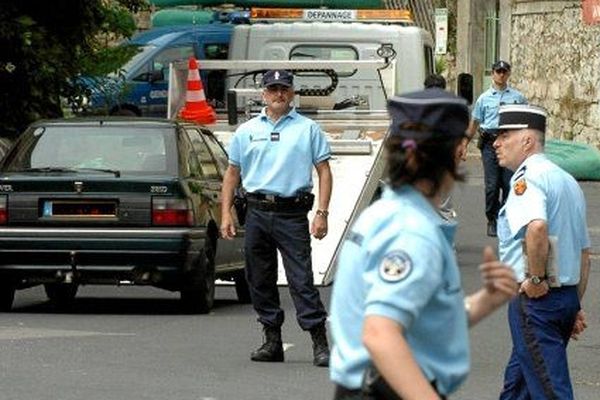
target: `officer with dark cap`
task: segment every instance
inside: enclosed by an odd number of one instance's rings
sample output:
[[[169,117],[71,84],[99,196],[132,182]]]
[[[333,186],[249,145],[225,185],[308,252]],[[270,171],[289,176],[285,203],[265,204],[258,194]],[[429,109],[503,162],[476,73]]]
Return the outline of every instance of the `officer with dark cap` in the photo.
[[[569,373],[566,349],[570,338],[579,336],[586,327],[585,317],[580,304],[587,284],[590,266],[590,242],[586,220],[586,205],[583,192],[574,178],[549,160],[543,153],[546,127],[546,111],[538,107],[523,105],[507,105],[499,108],[499,134],[494,144],[499,164],[515,172],[510,183],[511,190],[498,218],[499,251],[501,260],[511,265],[520,284],[520,295],[510,302],[508,311],[513,350],[505,372],[504,387],[499,399],[574,399]]]
[[[490,247],[484,251],[484,261],[480,268],[485,287],[465,298],[453,246],[456,224],[444,220],[437,212],[441,199],[452,190],[454,182],[464,178],[458,171],[469,116],[466,101],[438,87],[395,97],[388,101],[388,110],[392,119],[389,134],[385,142],[387,156],[386,187],[381,198],[363,212],[346,237],[339,258],[332,296],[330,315],[333,343],[329,376],[336,385],[334,399],[441,399],[455,391],[466,378],[469,368],[468,326],[475,324],[517,293],[517,285],[511,269],[496,260]]]
[[[265,341],[251,356],[252,361],[284,362],[281,328],[284,321],[277,284],[278,266],[277,250],[281,253],[290,291],[296,310],[298,323],[303,330],[310,332],[313,342],[313,364],[324,367],[329,364],[329,351],[325,325],[327,314],[314,283],[311,259],[310,234],[319,240],[326,237],[328,210],[332,187],[332,176],[328,162],[331,153],[327,140],[317,123],[297,113],[291,104],[294,98],[293,74],[285,70],[269,70],[263,76],[263,99],[266,105],[258,116],[239,126],[231,142],[229,149],[229,165],[223,180],[221,235],[228,240],[236,235],[232,211],[234,191],[240,181],[247,192],[248,208],[245,225],[246,276],[249,284],[252,302],[264,331]],[[310,226],[306,214],[313,208],[314,197],[311,193],[313,186],[312,173],[315,168],[319,181],[317,210]]]
[[[492,83],[490,88],[479,96],[472,111],[472,120],[468,130],[470,139],[478,134],[478,147],[481,151],[484,174],[485,196],[485,212],[487,219],[487,235],[495,238],[497,229],[497,215],[508,194],[511,172],[498,164],[493,146],[494,141],[498,133],[498,108],[504,104],[526,104],[528,99],[520,92],[507,84],[511,73],[511,66],[507,61],[499,60],[492,65]]]

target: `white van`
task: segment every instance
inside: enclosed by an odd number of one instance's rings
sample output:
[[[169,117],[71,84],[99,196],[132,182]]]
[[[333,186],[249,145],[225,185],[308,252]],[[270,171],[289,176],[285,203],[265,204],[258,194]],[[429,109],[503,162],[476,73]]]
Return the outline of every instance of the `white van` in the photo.
[[[367,19],[361,18],[360,12],[373,10],[331,10],[326,11],[345,11],[349,22],[333,22],[315,21],[319,14],[329,16],[317,10],[292,10],[297,16],[289,18],[282,18],[282,9],[252,9],[252,25],[236,25],[231,39],[229,53],[229,60],[328,60],[335,61],[396,59],[394,94],[383,91],[380,76],[376,71],[363,69],[336,71],[337,87],[333,94],[334,100],[338,103],[353,97],[364,109],[385,110],[386,97],[398,93],[421,89],[426,76],[434,72],[434,43],[430,34],[422,28],[406,25],[406,18],[400,19],[395,16],[399,10],[381,10],[377,18]],[[322,73],[310,72],[296,72],[295,89],[327,88],[332,80]],[[257,85],[249,78],[236,84],[236,79],[230,79],[229,87],[251,87]],[[267,10],[278,11],[276,17],[270,18]]]

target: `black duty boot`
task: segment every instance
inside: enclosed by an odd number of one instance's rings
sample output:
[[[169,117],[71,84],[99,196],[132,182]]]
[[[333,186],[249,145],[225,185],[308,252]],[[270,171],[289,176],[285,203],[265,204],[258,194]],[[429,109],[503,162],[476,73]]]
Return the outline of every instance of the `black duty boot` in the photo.
[[[313,343],[313,357],[314,355],[313,363],[315,366],[324,367],[328,367],[329,365],[330,353],[327,340],[325,324],[323,323],[312,328],[310,331]]]
[[[497,227],[495,219],[490,221],[488,221],[487,228],[487,236],[492,237],[497,237]]]
[[[284,354],[281,336],[281,327],[269,327],[265,326],[264,331],[265,341],[261,347],[251,353],[251,361],[268,362],[284,362]]]

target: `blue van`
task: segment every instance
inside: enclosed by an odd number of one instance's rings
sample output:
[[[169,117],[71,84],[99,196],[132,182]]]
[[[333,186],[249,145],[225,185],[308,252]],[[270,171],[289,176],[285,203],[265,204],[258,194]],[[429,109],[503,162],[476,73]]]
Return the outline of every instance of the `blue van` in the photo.
[[[218,24],[195,26],[162,27],[150,30],[133,37],[128,43],[139,47],[139,51],[127,63],[122,66],[120,72],[103,77],[85,77],[81,78],[90,91],[90,95],[84,105],[84,114],[99,114],[166,117],[169,73],[169,63],[176,61],[187,60],[191,55],[199,59],[227,59],[230,40],[234,24]],[[225,71],[207,71],[201,73],[207,100],[217,108],[223,108],[225,100]]]

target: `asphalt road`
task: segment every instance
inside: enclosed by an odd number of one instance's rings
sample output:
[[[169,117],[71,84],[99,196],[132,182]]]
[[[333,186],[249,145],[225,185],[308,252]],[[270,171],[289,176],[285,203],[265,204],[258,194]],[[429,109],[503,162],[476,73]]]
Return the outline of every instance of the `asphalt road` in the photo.
[[[39,287],[17,292],[14,312],[0,314],[0,400],[34,400],[39,399],[84,400],[193,400],[279,400],[331,399],[333,389],[326,370],[312,366],[310,337],[296,325],[292,305],[286,287],[281,288],[283,304],[288,316],[283,335],[286,346],[286,362],[273,364],[251,363],[248,353],[261,343],[261,333],[250,305],[236,304],[233,287],[218,287],[216,304],[212,314],[201,316],[179,314],[178,295],[156,289],[128,287],[91,287],[82,288],[73,307],[64,311],[54,309],[47,303],[43,290]],[[452,399],[496,399],[502,382],[502,372],[510,351],[510,341],[504,308],[472,330],[472,372],[467,382]],[[485,236],[482,179],[478,159],[470,159],[467,164],[470,175],[469,183],[457,187],[454,199],[460,222],[457,246],[465,290],[470,293],[480,285],[477,269],[483,246],[495,242]],[[590,325],[582,340],[570,344],[570,365],[577,400],[600,400],[600,321],[598,305],[600,287],[599,256],[595,253],[585,307]],[[588,202],[588,220],[594,248],[597,253],[600,243],[600,183],[582,183]],[[324,301],[329,304],[330,288],[321,288]]]

